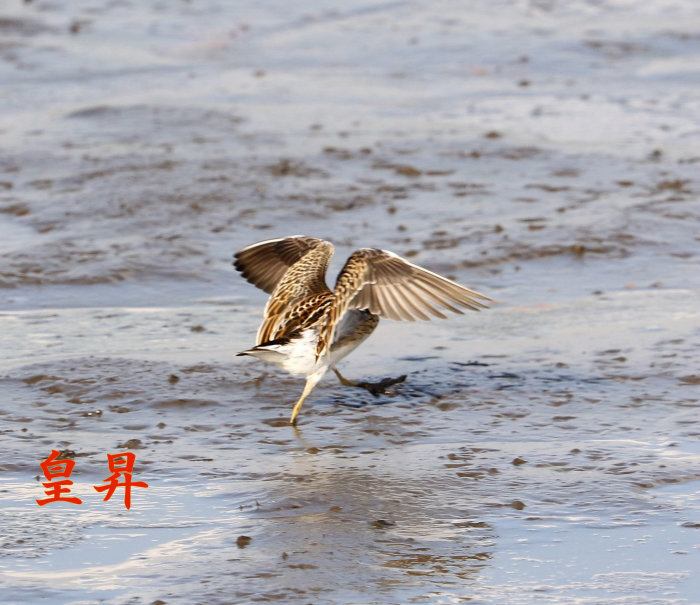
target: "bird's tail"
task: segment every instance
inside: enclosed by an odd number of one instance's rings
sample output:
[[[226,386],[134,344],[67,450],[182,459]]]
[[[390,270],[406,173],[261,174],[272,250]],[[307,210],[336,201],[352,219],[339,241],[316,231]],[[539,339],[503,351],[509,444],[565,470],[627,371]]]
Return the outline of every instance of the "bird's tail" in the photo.
[[[281,357],[285,357],[285,354],[281,351],[282,347],[289,342],[289,338],[281,338],[266,342],[246,350],[237,353],[237,356],[252,356],[273,363],[279,361]]]

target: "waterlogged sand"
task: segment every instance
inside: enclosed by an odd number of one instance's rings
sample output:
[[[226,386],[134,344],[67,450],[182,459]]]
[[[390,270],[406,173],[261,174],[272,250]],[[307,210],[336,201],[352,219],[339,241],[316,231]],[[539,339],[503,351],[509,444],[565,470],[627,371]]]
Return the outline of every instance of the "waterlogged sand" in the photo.
[[[700,12],[693,2],[363,2],[251,3],[235,10],[223,2],[144,3],[35,1],[0,6],[0,419],[0,587],[6,603],[259,603],[399,604],[412,603],[690,604],[700,602],[700,325],[698,71]],[[376,379],[407,373],[407,381],[381,397],[339,385],[330,375],[311,393],[295,430],[286,421],[304,381],[234,353],[252,344],[266,297],[236,275],[230,265],[231,252],[253,241],[297,233],[329,238],[338,248],[330,279],[354,247],[383,246],[494,297],[492,309],[425,324],[382,323],[371,339],[341,366],[350,378]],[[35,504],[44,495],[39,464],[55,448],[75,461],[73,492],[84,504]],[[126,511],[119,492],[107,503],[93,488],[108,476],[106,453],[135,452],[135,480],[147,481]]]

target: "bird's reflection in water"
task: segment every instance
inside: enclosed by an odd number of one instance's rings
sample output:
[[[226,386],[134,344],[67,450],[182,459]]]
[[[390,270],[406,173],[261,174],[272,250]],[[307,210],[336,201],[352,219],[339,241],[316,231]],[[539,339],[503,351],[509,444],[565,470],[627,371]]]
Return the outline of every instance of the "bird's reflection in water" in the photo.
[[[281,564],[288,569],[282,574],[288,588],[357,591],[367,595],[390,591],[395,595],[406,589],[408,595],[426,594],[440,585],[443,593],[446,585],[462,586],[488,564],[496,535],[492,526],[470,515],[470,511],[478,510],[483,495],[468,491],[452,476],[426,476],[426,468],[416,468],[409,457],[404,464],[390,463],[378,467],[376,456],[365,456],[341,447],[330,447],[320,450],[304,436],[301,429],[295,427],[294,432],[299,448],[286,472],[274,482],[258,508],[250,514],[268,527],[264,531],[280,551]]]

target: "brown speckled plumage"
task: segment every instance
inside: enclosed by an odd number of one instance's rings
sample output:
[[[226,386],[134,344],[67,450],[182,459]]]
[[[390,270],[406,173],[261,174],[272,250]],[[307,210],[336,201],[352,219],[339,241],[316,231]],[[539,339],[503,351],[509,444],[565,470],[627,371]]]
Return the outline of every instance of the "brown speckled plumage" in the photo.
[[[359,249],[349,257],[338,277],[332,292],[325,283],[325,274],[334,249],[330,242],[307,236],[293,236],[254,244],[236,252],[234,265],[248,281],[270,294],[257,338],[257,346],[240,354],[257,356],[295,373],[307,375],[305,389],[292,414],[293,423],[305,397],[326,371],[368,337],[381,318],[412,321],[446,317],[439,307],[462,314],[460,307],[478,311],[489,298],[409,262],[388,251],[377,249]]]

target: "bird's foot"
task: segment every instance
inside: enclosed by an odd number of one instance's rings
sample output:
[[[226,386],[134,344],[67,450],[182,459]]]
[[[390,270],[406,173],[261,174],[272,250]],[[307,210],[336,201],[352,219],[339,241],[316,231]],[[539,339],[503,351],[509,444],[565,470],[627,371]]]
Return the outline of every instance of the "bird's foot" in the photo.
[[[345,378],[336,368],[332,368],[341,383],[345,386],[364,388],[376,396],[383,394],[393,395],[397,393],[392,390],[387,390],[387,388],[395,384],[400,383],[405,381],[406,375],[399,376],[398,378],[386,378],[377,382],[352,381]]]
[[[345,378],[334,366],[333,368],[332,368],[339,380],[344,386],[350,386],[355,387],[360,385],[357,381],[353,381]]]
[[[393,395],[397,392],[393,390],[387,390],[387,388],[396,384],[404,382],[407,376],[406,375],[402,375],[396,378],[386,378],[377,382],[358,382],[353,385],[365,389],[376,396],[382,394]]]

